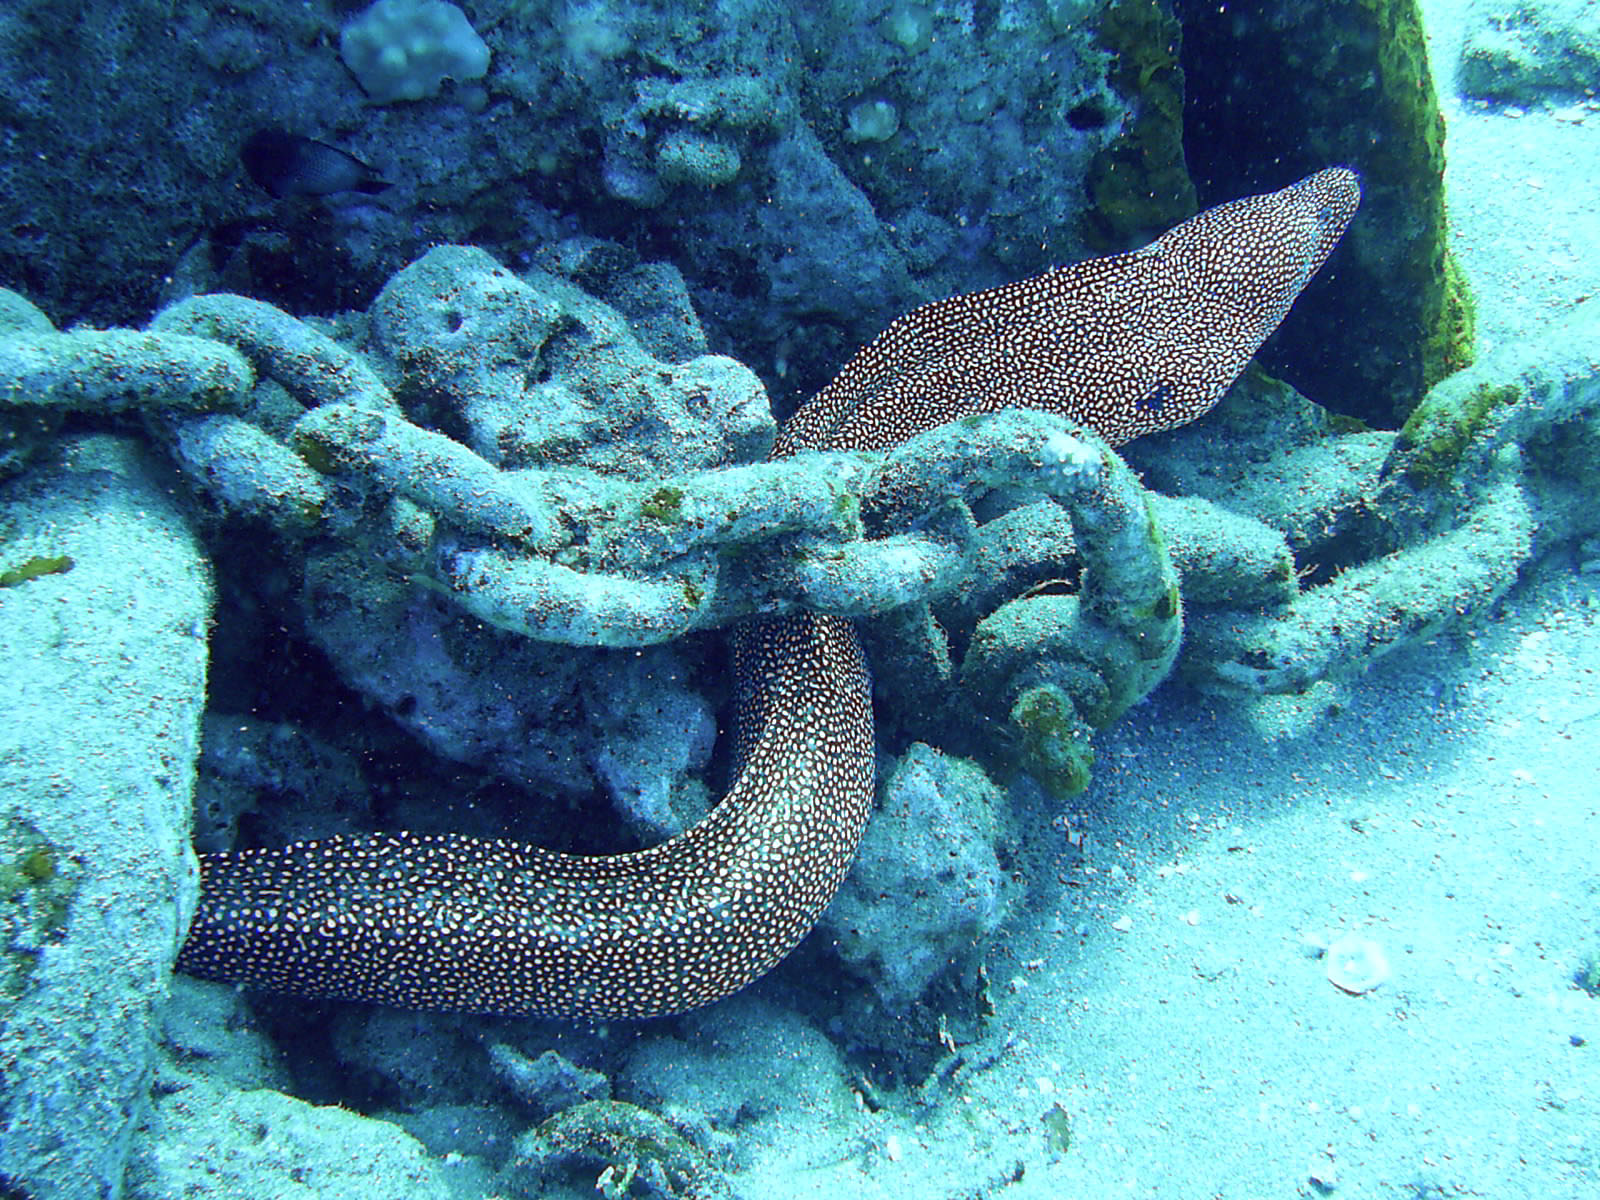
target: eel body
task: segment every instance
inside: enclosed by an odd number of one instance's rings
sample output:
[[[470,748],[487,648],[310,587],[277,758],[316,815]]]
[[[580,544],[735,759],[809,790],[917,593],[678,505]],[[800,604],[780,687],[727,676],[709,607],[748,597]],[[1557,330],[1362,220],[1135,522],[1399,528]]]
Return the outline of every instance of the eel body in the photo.
[[[738,990],[780,961],[818,920],[851,864],[872,805],[874,748],[868,667],[851,623],[839,617],[802,615],[749,621],[735,632],[737,774],[728,794],[700,824],[652,849],[607,857],[575,857],[507,841],[401,833],[340,836],[281,847],[201,855],[201,902],[176,966],[188,974],[271,990],[430,1009],[597,1018],[654,1016],[690,1009]],[[812,449],[882,449],[954,418],[1018,405],[1070,415],[1114,444],[1194,419],[1218,401],[1334,247],[1360,202],[1355,174],[1331,167],[1280,191],[1241,199],[1201,213],[1140,250],[1060,268],[1027,280],[926,305],[894,321],[784,426],[774,457]]]

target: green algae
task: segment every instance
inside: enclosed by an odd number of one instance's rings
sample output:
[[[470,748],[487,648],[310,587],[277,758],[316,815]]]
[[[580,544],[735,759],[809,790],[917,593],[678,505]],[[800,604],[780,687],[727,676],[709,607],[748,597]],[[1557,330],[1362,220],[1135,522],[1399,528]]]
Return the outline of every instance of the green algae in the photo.
[[[320,475],[330,476],[338,473],[341,468],[341,464],[335,452],[335,448],[326,438],[303,432],[296,432],[291,439],[291,448],[311,469]]]
[[[858,533],[862,529],[861,502],[859,496],[847,490],[841,490],[835,499],[834,512],[841,525]]]
[[[1078,715],[1071,701],[1058,686],[1047,684],[1025,689],[1013,706],[1010,717],[1019,735],[1017,766],[1031,775],[1056,798],[1062,799],[1077,795],[1087,788],[1095,755],[1089,739],[1089,728]]]
[[[1070,1115],[1061,1102],[1056,1102],[1045,1114],[1041,1121],[1045,1128],[1046,1141],[1051,1150],[1058,1155],[1067,1153],[1071,1148],[1073,1141],[1073,1133]]]
[[[1585,956],[1573,974],[1573,984],[1593,998],[1600,999],[1600,951],[1594,951]]]
[[[0,1025],[23,992],[36,965],[40,950],[58,938],[65,927],[72,899],[77,891],[76,874],[62,858],[56,847],[30,824],[12,817],[0,817],[0,948]]]
[[[681,519],[685,492],[680,488],[665,484],[652,492],[640,505],[640,512],[643,517],[663,523],[674,523]]]
[[[1513,385],[1494,385],[1483,383],[1474,388],[1460,404],[1424,403],[1413,412],[1401,430],[1397,445],[1405,456],[1404,471],[1416,482],[1431,486],[1448,481],[1454,474],[1466,449],[1487,429],[1503,410],[1520,402],[1522,390]]]
[[[54,877],[56,872],[54,852],[48,845],[39,845],[25,854],[18,864],[18,870],[24,879],[34,884],[48,883]]]
[[[1428,387],[1473,363],[1475,353],[1476,321],[1476,303],[1468,281],[1453,251],[1446,247],[1443,260],[1443,290],[1438,302],[1436,319],[1429,327],[1423,348],[1424,366],[1424,386]]]
[[[1175,579],[1151,606],[1150,615],[1161,621],[1169,621],[1178,615],[1181,607],[1181,599],[1178,585]]]
[[[1342,414],[1326,412],[1327,427],[1330,434],[1337,435],[1357,434],[1371,432],[1372,428],[1367,422],[1358,417]]]
[[[0,572],[0,587],[14,587],[48,575],[67,573],[76,565],[70,556],[34,556],[16,567]]]
[[[1198,208],[1197,194],[1185,164],[1183,145],[1184,79],[1179,57],[1181,26],[1156,0],[1112,0],[1101,16],[1096,38],[1112,58],[1107,81],[1133,114],[1117,137],[1093,157],[1086,182],[1092,202],[1093,239],[1103,248],[1118,249],[1154,230],[1167,228],[1193,214]]]
[[[1448,224],[1443,179],[1445,164],[1445,124],[1429,67],[1425,34],[1416,0],[1353,0],[1356,31],[1372,49],[1372,86],[1363,106],[1374,124],[1392,133],[1364,143],[1360,155],[1364,180],[1388,194],[1388,209],[1376,208],[1388,222],[1403,219],[1413,231],[1390,242],[1402,252],[1390,260],[1380,286],[1385,302],[1400,305],[1394,309],[1371,303],[1370,322],[1383,312],[1392,325],[1398,320],[1421,334],[1408,349],[1407,371],[1388,380],[1391,412],[1407,415],[1435,383],[1472,362],[1475,332],[1475,304],[1465,277],[1448,246]]]

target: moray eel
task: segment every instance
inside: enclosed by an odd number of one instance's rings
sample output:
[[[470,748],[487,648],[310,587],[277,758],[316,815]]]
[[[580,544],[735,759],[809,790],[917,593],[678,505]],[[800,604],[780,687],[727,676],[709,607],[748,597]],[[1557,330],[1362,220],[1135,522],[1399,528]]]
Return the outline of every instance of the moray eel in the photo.
[[[176,966],[191,975],[291,993],[432,1009],[595,1018],[644,1017],[686,1010],[733,993],[778,963],[813,926],[849,869],[872,805],[874,743],[868,666],[849,620],[807,614],[747,622],[734,635],[736,686],[735,783],[702,823],[654,848],[610,857],[574,857],[508,841],[403,833],[339,836],[282,847],[201,855],[201,902]],[[1241,199],[1201,213],[1139,250],[1056,269],[1028,280],[928,304],[896,320],[785,425],[773,453],[886,448],[955,417],[1021,405],[1066,414],[1115,443],[1192,420],[1217,402],[1332,250],[1356,210],[1361,193],[1354,173],[1334,167],[1274,193]]]

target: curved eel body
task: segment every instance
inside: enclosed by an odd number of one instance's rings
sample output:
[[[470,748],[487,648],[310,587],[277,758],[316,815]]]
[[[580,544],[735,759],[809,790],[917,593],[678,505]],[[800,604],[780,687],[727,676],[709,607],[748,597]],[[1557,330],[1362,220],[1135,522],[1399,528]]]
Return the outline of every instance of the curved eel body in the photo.
[[[735,992],[779,962],[814,925],[849,869],[872,805],[874,748],[868,668],[853,627],[842,618],[803,615],[750,621],[735,632],[737,775],[729,794],[700,824],[652,849],[609,857],[578,858],[506,841],[403,833],[340,836],[283,847],[201,855],[201,903],[176,965],[188,974],[284,992],[434,1009],[597,1018],[653,1016],[686,1010]],[[1277,192],[1238,200],[1201,213],[1140,250],[1060,268],[1028,280],[923,306],[895,321],[784,427],[774,457],[804,450],[883,449],[956,417],[1016,405],[1072,416],[1114,444],[1192,420],[1218,401],[1332,250],[1360,203],[1355,174],[1335,167]]]

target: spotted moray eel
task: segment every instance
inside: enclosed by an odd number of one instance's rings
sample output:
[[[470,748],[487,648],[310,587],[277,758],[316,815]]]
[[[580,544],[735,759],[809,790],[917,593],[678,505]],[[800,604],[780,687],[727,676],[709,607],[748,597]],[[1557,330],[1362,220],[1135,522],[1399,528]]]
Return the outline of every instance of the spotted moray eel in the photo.
[[[654,848],[608,857],[576,857],[504,840],[401,833],[338,836],[281,847],[201,855],[201,902],[176,966],[191,975],[290,993],[431,1009],[591,1018],[644,1017],[686,1010],[730,994],[776,965],[814,925],[850,867],[872,805],[874,739],[867,664],[850,621],[807,614],[751,621],[735,631],[737,773],[729,794],[700,824]],[[1348,169],[1326,169],[1276,193],[1244,198],[1201,213],[1139,250],[1059,268],[1023,281],[929,304],[896,319],[785,425],[773,453],[885,448],[956,417],[1018,405],[1074,417],[1113,444],[1195,419],[1219,400],[1333,248],[1360,203],[1358,180]]]

